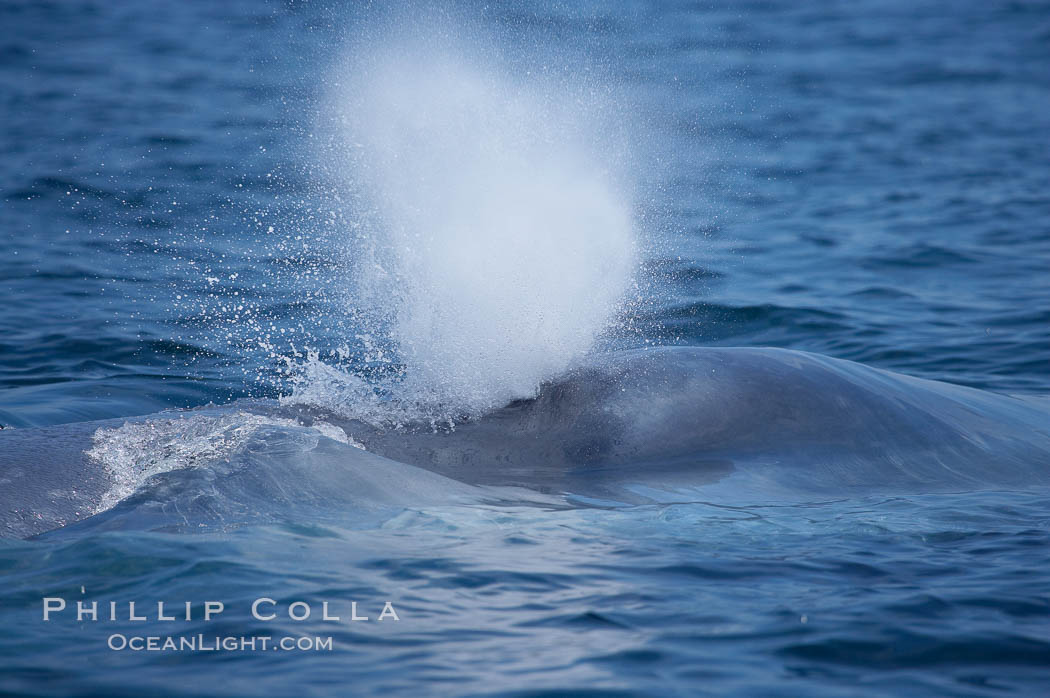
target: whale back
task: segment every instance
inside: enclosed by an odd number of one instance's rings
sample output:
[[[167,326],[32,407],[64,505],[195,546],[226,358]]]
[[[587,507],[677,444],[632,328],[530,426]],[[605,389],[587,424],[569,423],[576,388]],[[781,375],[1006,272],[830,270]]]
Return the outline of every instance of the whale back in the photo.
[[[94,527],[192,528],[338,512],[380,517],[414,506],[540,498],[553,505],[636,503],[678,497],[748,501],[899,492],[915,493],[1026,487],[1050,482],[1050,413],[1044,401],[1026,400],[900,375],[844,361],[788,350],[666,348],[591,358],[558,381],[544,385],[534,399],[518,401],[478,418],[440,429],[426,422],[389,427],[324,409],[262,401],[121,420],[0,431],[0,535],[26,537],[88,519]]]

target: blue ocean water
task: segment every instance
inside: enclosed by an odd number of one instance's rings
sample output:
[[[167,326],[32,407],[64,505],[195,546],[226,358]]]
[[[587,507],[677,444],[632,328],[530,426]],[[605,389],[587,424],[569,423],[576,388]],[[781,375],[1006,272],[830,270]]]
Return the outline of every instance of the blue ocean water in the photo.
[[[82,508],[57,515],[20,491],[2,500],[32,538],[4,537],[0,691],[14,695],[369,695],[1041,695],[1050,681],[1050,495],[1045,478],[1019,483],[1002,469],[1047,473],[1046,448],[1000,462],[956,464],[930,446],[900,457],[922,432],[956,429],[980,449],[996,434],[939,411],[929,423],[875,410],[885,463],[849,431],[830,457],[807,442],[766,465],[801,468],[792,496],[679,479],[688,463],[717,474],[753,462],[740,444],[615,463],[657,473],[644,486],[611,491],[545,470],[547,460],[483,463],[458,450],[459,462],[438,462],[436,446],[369,431],[358,407],[347,414],[347,366],[377,382],[398,363],[378,361],[368,320],[353,304],[353,235],[364,213],[341,177],[366,177],[346,153],[323,144],[332,95],[357,78],[342,56],[375,39],[376,10],[332,3],[11,3],[0,5],[0,232],[0,425],[0,479],[11,493],[16,470],[40,469],[40,500]],[[1050,392],[1050,108],[1050,7],[1045,3],[858,2],[819,6],[785,2],[627,3],[458,5],[443,16],[465,36],[489,36],[512,73],[530,86],[533,72],[593,72],[627,133],[639,267],[637,300],[620,310],[600,349],[616,354],[656,344],[685,347],[775,347],[804,351],[1022,399],[1000,410],[962,392],[963,411],[1004,420],[1002,447],[1050,437],[1038,421]],[[332,650],[155,652],[109,649],[113,634],[332,637]],[[104,462],[122,490],[92,518],[71,493],[97,484],[48,478]],[[121,602],[120,619],[77,622],[71,610],[43,623],[43,597]],[[560,340],[585,316],[553,313],[573,285],[537,307]],[[381,478],[350,457],[332,434],[391,458]],[[831,405],[838,387],[817,383],[771,403]],[[759,421],[747,449],[791,433],[792,419]],[[906,388],[864,386],[891,406],[926,404]],[[155,602],[193,605],[192,620],[156,621]],[[188,407],[177,427],[124,419]],[[252,619],[252,600],[273,598],[277,619]],[[601,430],[558,411],[573,437]],[[151,609],[148,622],[128,621],[129,600]],[[495,303],[518,299],[512,286],[488,288]],[[351,482],[332,474],[340,458],[355,463]],[[219,619],[202,620],[207,599],[227,606]],[[427,335],[478,348],[454,329]],[[569,456],[609,453],[577,439]],[[291,620],[288,605],[309,603],[310,619]],[[845,420],[831,408],[820,415],[833,433]],[[401,620],[375,620],[389,599]],[[550,193],[529,183],[533,209]],[[348,622],[354,600],[370,622]],[[320,620],[325,600],[342,621]],[[50,459],[48,445],[75,444]]]

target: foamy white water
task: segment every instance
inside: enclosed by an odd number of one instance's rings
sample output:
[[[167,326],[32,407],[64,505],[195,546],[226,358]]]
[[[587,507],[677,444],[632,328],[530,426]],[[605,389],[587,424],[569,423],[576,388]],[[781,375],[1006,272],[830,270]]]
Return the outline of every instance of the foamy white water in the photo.
[[[93,447],[85,454],[105,468],[113,483],[96,507],[94,513],[106,511],[133,493],[150,477],[173,470],[209,465],[219,461],[226,461],[260,431],[270,427],[296,430],[304,439],[312,440],[312,446],[322,436],[360,448],[364,448],[340,428],[321,421],[305,428],[298,421],[255,414],[238,410],[221,415],[195,414],[164,417],[137,422],[128,422],[119,427],[98,429],[93,436]]]
[[[351,198],[358,203],[360,224],[352,248],[354,279],[348,301],[373,333],[393,342],[405,371],[397,389],[402,400],[450,414],[475,414],[533,394],[541,383],[564,371],[574,360],[591,349],[610,323],[632,286],[636,248],[623,130],[595,89],[581,80],[537,75],[529,70],[511,71],[497,56],[442,31],[425,38],[392,36],[356,50],[330,99],[344,156],[339,172]]]

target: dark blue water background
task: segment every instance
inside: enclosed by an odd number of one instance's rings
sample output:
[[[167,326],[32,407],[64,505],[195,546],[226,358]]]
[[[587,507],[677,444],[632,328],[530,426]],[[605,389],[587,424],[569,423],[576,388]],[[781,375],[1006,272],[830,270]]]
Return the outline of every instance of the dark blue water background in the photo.
[[[0,692],[51,694],[213,694],[370,694],[607,693],[617,695],[1038,695],[1050,683],[1050,500],[1044,491],[821,501],[805,506],[724,508],[695,503],[558,511],[525,507],[407,513],[378,527],[325,518],[201,534],[106,533],[0,544],[3,578]],[[1050,5],[1039,2],[871,2],[825,4],[774,2],[675,4],[514,5],[471,10],[512,52],[554,43],[593,57],[626,93],[645,128],[648,159],[639,172],[646,234],[664,242],[647,262],[656,299],[633,319],[641,334],[620,341],[720,345],[768,345],[813,351],[914,375],[1008,393],[1046,396],[1050,387]],[[326,3],[15,2],[0,7],[0,423],[20,429],[280,394],[282,358],[307,345],[326,353],[355,340],[337,293],[343,211],[335,212],[311,131],[335,61],[354,36],[359,10]],[[96,598],[223,599],[230,607],[256,598],[400,600],[405,620],[398,625],[279,624],[287,632],[334,635],[335,652],[273,655],[111,653],[104,638],[130,624],[49,627],[38,622],[41,595],[76,597],[82,585]],[[231,621],[228,633],[259,629]]]

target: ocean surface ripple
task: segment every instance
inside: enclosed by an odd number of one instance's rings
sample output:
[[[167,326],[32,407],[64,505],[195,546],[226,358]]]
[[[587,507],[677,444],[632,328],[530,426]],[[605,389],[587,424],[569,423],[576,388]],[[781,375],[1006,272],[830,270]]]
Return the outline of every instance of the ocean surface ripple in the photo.
[[[789,2],[448,4],[441,10],[238,0],[222,4],[10,3],[0,4],[0,235],[0,575],[0,694],[29,695],[337,695],[673,696],[1042,695],[1050,662],[1050,197],[1049,17],[1045,3],[858,2],[818,7]],[[108,649],[111,636],[140,634],[332,637],[332,652],[133,652]],[[184,622],[41,620],[42,597],[193,606]],[[254,620],[247,609],[261,596],[274,600],[276,619]],[[200,615],[207,600],[222,600],[228,611],[208,622]],[[301,622],[287,615],[296,601],[314,610]],[[390,600],[401,620],[375,620]],[[349,622],[351,601],[372,620]],[[342,621],[322,619],[324,601]]]

